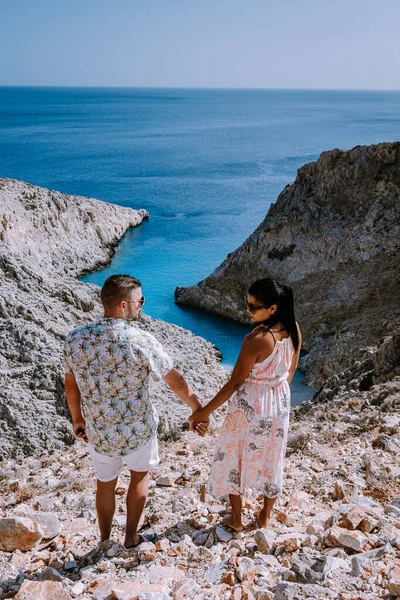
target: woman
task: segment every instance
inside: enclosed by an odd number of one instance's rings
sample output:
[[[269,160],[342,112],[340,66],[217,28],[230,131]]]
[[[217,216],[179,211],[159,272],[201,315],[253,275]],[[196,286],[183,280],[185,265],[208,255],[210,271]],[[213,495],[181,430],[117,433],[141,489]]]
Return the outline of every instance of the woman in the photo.
[[[282,489],[282,478],[288,430],[290,406],[290,383],[296,370],[301,346],[301,331],[295,320],[292,288],[286,285],[281,285],[271,277],[254,282],[250,287],[245,301],[249,318],[257,326],[245,338],[238,358],[229,380],[210,402],[190,418],[191,428],[195,429],[198,424],[209,419],[210,414],[231,397],[227,413],[221,429],[208,483],[208,492],[215,496],[229,495],[232,512],[225,524],[238,532],[244,528],[241,519],[241,497],[249,489],[256,490],[264,494],[264,505],[258,516],[259,527],[267,527],[274,504]]]

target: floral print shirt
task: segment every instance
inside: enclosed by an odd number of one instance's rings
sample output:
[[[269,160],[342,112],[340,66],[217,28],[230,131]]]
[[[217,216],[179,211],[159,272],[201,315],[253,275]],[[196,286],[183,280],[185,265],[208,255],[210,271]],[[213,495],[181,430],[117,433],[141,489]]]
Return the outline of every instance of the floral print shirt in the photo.
[[[149,396],[150,376],[155,381],[159,380],[173,368],[173,362],[160,343],[149,333],[142,330],[132,322],[119,318],[102,318],[97,322],[79,327],[70,332],[67,338],[64,351],[65,365],[65,373],[74,375],[81,394],[82,407],[86,422],[86,431],[89,442],[98,453],[110,456],[127,455],[139,449],[156,433],[158,422],[157,412]]]

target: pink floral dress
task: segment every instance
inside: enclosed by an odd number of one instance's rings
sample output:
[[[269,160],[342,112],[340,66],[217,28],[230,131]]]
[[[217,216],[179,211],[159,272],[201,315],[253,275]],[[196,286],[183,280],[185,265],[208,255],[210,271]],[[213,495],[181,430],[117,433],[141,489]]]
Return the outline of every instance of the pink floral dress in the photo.
[[[280,341],[276,340],[274,348],[270,356],[260,363],[256,363],[246,379],[229,401],[227,414],[221,428],[206,490],[213,496],[242,495],[251,489],[271,498],[279,496],[282,490],[282,478],[288,431],[290,407],[290,388],[287,380],[294,352],[294,348],[290,336]]]

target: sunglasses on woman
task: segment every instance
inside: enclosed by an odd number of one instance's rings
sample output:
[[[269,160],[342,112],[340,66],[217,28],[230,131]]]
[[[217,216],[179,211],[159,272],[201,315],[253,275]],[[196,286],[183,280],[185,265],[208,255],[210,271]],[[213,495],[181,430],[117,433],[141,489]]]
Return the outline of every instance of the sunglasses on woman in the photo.
[[[249,312],[253,313],[257,312],[257,311],[265,308],[269,308],[269,306],[263,305],[255,305],[247,301],[247,297],[245,295],[244,299],[246,307]]]

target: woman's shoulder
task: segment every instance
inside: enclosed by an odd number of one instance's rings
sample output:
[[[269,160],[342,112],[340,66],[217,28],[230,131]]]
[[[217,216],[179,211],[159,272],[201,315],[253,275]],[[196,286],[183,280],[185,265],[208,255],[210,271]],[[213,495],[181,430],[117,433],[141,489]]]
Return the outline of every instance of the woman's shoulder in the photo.
[[[245,338],[248,344],[255,345],[263,345],[269,342],[274,344],[274,339],[272,334],[269,328],[264,325],[259,325],[252,330]]]

